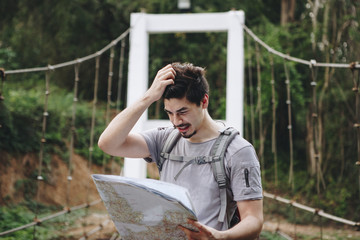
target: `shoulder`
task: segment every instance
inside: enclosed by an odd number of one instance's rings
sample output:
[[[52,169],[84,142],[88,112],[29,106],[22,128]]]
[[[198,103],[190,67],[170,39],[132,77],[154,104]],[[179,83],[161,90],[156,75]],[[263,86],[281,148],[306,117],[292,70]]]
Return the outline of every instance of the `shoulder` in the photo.
[[[235,151],[239,151],[245,148],[250,147],[250,148],[254,146],[251,143],[245,139],[239,134],[237,135],[236,135],[230,144],[229,147],[233,148]]]
[[[146,130],[140,133],[145,139],[148,142],[154,142],[152,141],[163,143],[165,140],[170,134],[175,129],[172,127],[157,127],[159,128],[155,128],[147,130]]]
[[[226,154],[226,158],[230,161],[236,161],[236,162],[244,164],[256,165],[260,164],[255,150],[252,144],[241,136],[237,135],[232,141],[228,147]]]

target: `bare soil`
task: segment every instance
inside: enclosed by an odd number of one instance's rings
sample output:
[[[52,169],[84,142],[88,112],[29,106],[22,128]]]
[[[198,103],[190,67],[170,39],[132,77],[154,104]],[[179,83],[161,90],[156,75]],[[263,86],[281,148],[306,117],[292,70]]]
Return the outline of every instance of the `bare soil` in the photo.
[[[34,181],[31,186],[37,186],[37,193],[35,194],[35,200],[46,205],[73,206],[85,203],[88,197],[90,202],[100,197],[91,178],[91,173],[98,173],[102,172],[102,168],[94,165],[89,170],[87,161],[78,155],[74,154],[72,162],[70,175],[72,179],[71,181],[68,180],[69,170],[69,165],[62,160],[57,155],[53,155],[50,162],[47,166],[43,167],[42,172],[45,177],[43,181],[37,181],[38,169],[39,164],[37,154],[28,154],[18,157],[0,156],[0,205],[18,203],[24,200],[24,193],[30,189],[25,189],[28,185],[21,184],[25,181]],[[120,173],[120,166],[115,166],[114,172]]]

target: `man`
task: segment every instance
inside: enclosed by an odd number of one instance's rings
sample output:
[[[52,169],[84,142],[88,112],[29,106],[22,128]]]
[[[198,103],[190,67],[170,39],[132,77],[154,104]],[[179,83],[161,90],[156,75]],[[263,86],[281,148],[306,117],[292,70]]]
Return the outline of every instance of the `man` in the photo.
[[[204,69],[188,63],[172,63],[159,70],[151,86],[140,100],[124,110],[114,118],[102,134],[98,143],[101,149],[110,155],[134,158],[143,158],[154,162],[158,161],[164,142],[175,127],[182,135],[171,152],[176,155],[199,156],[205,156],[209,154],[211,148],[224,126],[213,120],[209,114],[207,108],[209,104],[209,89]],[[227,221],[219,221],[220,203],[219,187],[214,177],[211,164],[189,164],[168,160],[164,162],[160,176],[161,180],[181,185],[189,190],[199,222],[190,220],[188,221],[200,231],[193,231],[179,226],[185,233],[189,239],[255,239],[261,232],[263,222],[262,193],[259,162],[252,145],[237,134],[228,147],[225,156],[225,166],[227,176],[230,180],[231,198],[226,208],[239,209],[241,221],[230,229]],[[165,109],[174,128],[161,128],[150,130],[140,133],[129,133],[145,110],[153,103],[163,97]]]

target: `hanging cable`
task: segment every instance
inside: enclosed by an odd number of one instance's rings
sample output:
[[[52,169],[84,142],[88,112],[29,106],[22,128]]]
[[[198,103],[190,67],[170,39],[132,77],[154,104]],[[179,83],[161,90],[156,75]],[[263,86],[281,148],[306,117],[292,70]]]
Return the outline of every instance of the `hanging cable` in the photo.
[[[110,120],[110,108],[111,104],[112,88],[113,67],[113,65],[115,52],[114,45],[110,50],[109,64],[108,79],[107,98],[107,103],[105,120],[105,124],[106,126],[109,124]],[[102,171],[105,175],[105,167],[107,154],[103,153],[102,168],[103,169]],[[113,159],[113,158],[112,155],[110,160],[112,163]]]
[[[259,140],[260,138],[259,154],[260,160],[263,171],[261,171],[263,184],[264,182],[265,184],[265,173],[264,168],[265,170],[264,151],[264,136],[263,132],[262,113],[261,94],[261,78],[260,59],[260,50],[258,45],[256,42],[256,51],[257,71],[257,109],[259,116]]]
[[[96,117],[97,97],[99,78],[100,59],[101,55],[98,51],[98,54],[95,60],[95,67],[94,88],[93,96],[92,111],[91,123],[90,136],[89,150],[88,165],[88,169],[91,173],[92,171],[92,161],[94,146],[94,132]],[[86,200],[87,206],[91,206],[90,205],[90,186],[91,182],[89,181],[87,186],[86,195]],[[86,218],[88,215],[88,207],[85,210],[84,222],[83,225],[84,226],[83,233],[85,237],[86,235],[86,230],[87,222]]]
[[[294,176],[293,169],[294,165],[293,154],[293,134],[292,130],[291,103],[291,88],[289,74],[286,62],[284,59],[284,70],[286,78],[285,82],[286,86],[287,94],[287,98],[286,103],[288,107],[288,122],[289,140],[290,158],[289,177],[288,182],[291,186],[293,191],[294,189]]]
[[[248,98],[248,91],[250,88],[247,81],[246,80],[248,77],[245,69],[246,67],[245,65],[244,68],[244,78],[243,85],[244,93],[243,97],[244,107],[243,111],[244,113],[244,128],[243,132],[244,131],[243,135],[245,139],[249,139],[250,141],[249,131],[250,127],[249,126],[249,105],[247,100]],[[250,55],[249,46],[247,49],[248,54]],[[245,51],[246,53],[246,50],[244,50]],[[246,56],[245,57],[246,59]]]
[[[75,76],[74,81],[74,93],[72,111],[72,116],[70,134],[71,136],[69,150],[68,173],[67,180],[66,203],[65,211],[70,209],[70,189],[72,178],[72,170],[73,166],[72,166],[74,146],[74,141],[76,133],[76,110],[78,99],[78,90],[79,76],[80,60],[74,67]]]
[[[312,101],[312,119],[313,141],[313,147],[315,163],[316,173],[316,185],[318,195],[320,192],[320,183],[322,183],[325,190],[325,184],[322,176],[321,163],[320,143],[319,140],[319,125],[317,101],[316,88],[317,84],[316,80],[317,76],[317,71],[316,73],[314,65],[315,67],[316,62],[315,60],[311,60],[310,71],[311,69],[311,73]]]
[[[251,48],[250,39],[251,38],[247,37],[247,43],[249,51],[248,65],[248,69],[249,87],[249,92],[250,110],[251,129],[251,140],[254,145],[255,142],[255,130],[254,105],[254,101],[252,87],[253,87],[252,72],[252,61]]]
[[[121,101],[121,97],[123,80],[124,56],[126,43],[126,39],[125,38],[121,40],[121,46],[119,64],[119,70],[118,77],[117,92],[116,109],[116,113],[117,115],[120,111]],[[112,169],[114,168],[115,162],[116,161],[112,161]],[[120,158],[115,158],[118,159]],[[121,173],[121,170],[120,171]]]
[[[345,68],[349,68],[350,64],[348,63],[339,64],[337,63],[319,63],[315,62],[314,64],[307,60],[305,60],[290,56],[290,55],[282,53],[272,48],[265,43],[257,36],[239,19],[240,23],[246,32],[258,43],[270,52],[286,60],[287,60],[303,64],[308,66],[312,65],[316,67],[324,67]],[[360,64],[356,63],[353,67],[360,69]]]
[[[275,183],[276,188],[278,185],[278,171],[277,173],[278,168],[277,157],[276,138],[276,108],[275,83],[274,64],[273,58],[272,54],[269,54],[270,58],[271,74],[271,79],[272,97],[272,101],[271,99],[272,107],[272,147],[271,147],[274,159],[274,167]]]
[[[121,42],[121,47],[119,65],[118,83],[117,95],[116,108],[117,113],[121,112],[120,111],[121,99],[122,88],[123,80],[123,75],[124,57],[125,48],[126,44],[125,39],[122,39]]]
[[[42,188],[41,184],[43,180],[42,172],[44,155],[44,146],[46,142],[46,136],[45,138],[47,123],[47,117],[49,116],[48,111],[48,100],[50,92],[50,70],[54,70],[53,69],[49,64],[48,69],[48,70],[45,75],[45,91],[44,108],[43,112],[42,131],[42,136],[40,142],[39,163],[38,173],[37,178],[37,191],[35,209],[35,213],[34,222],[36,222],[39,224],[34,225],[33,238],[36,239],[36,226],[41,223],[40,222],[38,215],[39,210],[38,208],[38,204],[40,200],[40,193]]]
[[[109,68],[108,79],[107,97],[107,101],[106,116],[106,125],[109,123],[110,119],[110,108],[111,104],[112,86],[113,70],[113,66],[115,51],[113,46],[110,50]]]
[[[129,28],[114,40],[103,48],[97,52],[87,56],[74,60],[57,64],[50,66],[53,68],[51,69],[56,69],[74,65],[78,63],[78,61],[84,62],[95,58],[99,55],[101,55],[113,46],[117,44],[117,43],[128,35],[130,31],[130,28]],[[27,73],[32,72],[47,71],[49,67],[37,67],[35,68],[23,69],[13,70],[9,70],[4,73],[9,74]]]

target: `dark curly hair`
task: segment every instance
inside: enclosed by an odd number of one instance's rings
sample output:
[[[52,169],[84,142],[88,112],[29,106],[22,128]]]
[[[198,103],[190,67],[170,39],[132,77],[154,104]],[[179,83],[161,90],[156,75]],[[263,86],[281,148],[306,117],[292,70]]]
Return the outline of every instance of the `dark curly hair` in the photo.
[[[166,99],[176,98],[180,99],[184,97],[190,102],[195,104],[199,106],[205,94],[209,94],[209,86],[207,81],[205,77],[206,72],[204,68],[196,66],[190,63],[182,63],[176,62],[171,64],[173,68],[176,72],[176,76],[174,80],[174,85],[168,85],[163,94],[163,98]]]

